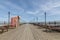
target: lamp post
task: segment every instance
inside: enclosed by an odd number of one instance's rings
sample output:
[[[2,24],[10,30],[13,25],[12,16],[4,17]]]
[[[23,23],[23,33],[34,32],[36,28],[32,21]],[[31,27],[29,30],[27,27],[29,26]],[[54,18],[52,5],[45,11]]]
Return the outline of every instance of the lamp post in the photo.
[[[38,17],[36,17],[37,23],[38,21]]]
[[[45,17],[45,22],[46,32],[47,30],[46,19],[46,12],[44,13]]]
[[[10,19],[10,12],[8,12],[8,27],[9,29]]]

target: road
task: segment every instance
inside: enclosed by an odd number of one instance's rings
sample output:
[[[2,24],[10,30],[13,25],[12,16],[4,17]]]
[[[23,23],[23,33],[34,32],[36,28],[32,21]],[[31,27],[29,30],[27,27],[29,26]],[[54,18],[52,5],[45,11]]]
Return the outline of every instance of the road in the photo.
[[[40,28],[42,29],[38,29],[38,26],[35,26],[31,24],[25,24],[23,25],[18,27],[14,29],[10,29],[9,31],[2,34],[0,34],[0,40],[60,40],[60,33],[56,32],[49,33],[48,31],[48,33],[43,31],[44,30],[46,29]]]

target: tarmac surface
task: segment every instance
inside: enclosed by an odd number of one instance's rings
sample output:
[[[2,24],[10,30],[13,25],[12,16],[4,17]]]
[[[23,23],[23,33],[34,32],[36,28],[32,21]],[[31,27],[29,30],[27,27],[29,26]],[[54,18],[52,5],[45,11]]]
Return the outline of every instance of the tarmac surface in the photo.
[[[22,25],[14,29],[9,29],[9,31],[7,32],[3,32],[5,33],[0,34],[0,40],[60,40],[60,33],[58,32],[50,32],[52,33],[48,32],[44,32],[45,29],[44,28],[40,28],[37,26],[35,26],[31,24],[25,24],[23,25]]]

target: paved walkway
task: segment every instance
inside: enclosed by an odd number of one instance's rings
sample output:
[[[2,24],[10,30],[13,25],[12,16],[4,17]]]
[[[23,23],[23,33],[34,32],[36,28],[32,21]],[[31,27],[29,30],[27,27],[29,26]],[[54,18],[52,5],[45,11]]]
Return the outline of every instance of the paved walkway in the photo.
[[[37,30],[38,26],[36,26],[29,24],[25,24],[21,26],[20,26],[15,29],[10,29],[9,31],[2,34],[0,34],[0,40],[60,40],[60,33],[47,33],[42,31],[42,29],[38,29]]]

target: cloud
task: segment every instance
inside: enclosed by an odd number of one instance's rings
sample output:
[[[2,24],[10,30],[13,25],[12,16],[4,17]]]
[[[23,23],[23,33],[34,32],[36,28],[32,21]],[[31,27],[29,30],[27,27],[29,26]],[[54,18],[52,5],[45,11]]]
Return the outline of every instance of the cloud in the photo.
[[[22,20],[28,21],[27,20],[30,21],[30,19],[32,20],[32,17],[38,17],[41,18],[42,20],[44,20],[44,13],[46,11],[47,15],[53,16],[52,15],[60,15],[60,9],[56,9],[60,7],[60,0],[49,0],[48,2],[47,0],[29,0],[27,1],[27,0],[20,0],[19,3],[18,2],[16,2],[13,0],[13,2],[12,1],[3,1],[2,4],[0,4],[0,8],[2,8],[2,9],[9,9],[9,11],[11,11],[11,14],[13,14],[12,16],[20,15],[23,16],[23,19]],[[4,4],[3,6],[2,4]],[[6,10],[7,12],[8,10]],[[17,0],[16,0],[17,1]],[[14,15],[15,14],[15,15]],[[30,18],[29,17],[30,17]],[[48,18],[49,18],[49,17]],[[25,19],[24,18],[25,18]],[[28,20],[29,19],[29,20]],[[40,21],[40,20],[39,21]]]
[[[40,5],[40,6],[43,11],[47,11],[59,6],[60,6],[60,1],[55,2],[51,0],[52,1],[47,2],[46,4]]]
[[[0,9],[6,9],[6,7],[4,5],[0,4]]]
[[[14,10],[24,11],[24,9],[17,5],[11,2],[7,1],[2,3],[7,6],[9,9]]]
[[[51,14],[49,15],[60,15],[60,10],[56,9],[53,9],[47,12]]]
[[[39,11],[33,11],[35,12],[31,11],[27,11],[26,13],[34,15],[39,13]]]

